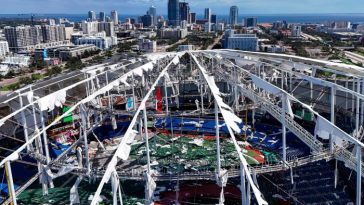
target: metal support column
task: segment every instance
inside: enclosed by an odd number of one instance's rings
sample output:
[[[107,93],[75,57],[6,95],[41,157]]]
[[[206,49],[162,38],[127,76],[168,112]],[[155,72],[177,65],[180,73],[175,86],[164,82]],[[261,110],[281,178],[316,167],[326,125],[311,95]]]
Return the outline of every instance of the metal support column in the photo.
[[[47,165],[49,165],[51,161],[49,150],[48,143],[47,134],[45,130],[44,114],[43,116],[44,112],[42,111],[40,111],[40,117],[43,133],[42,132],[44,147],[45,153]],[[54,188],[54,186],[53,182],[50,182],[50,188]]]
[[[334,177],[334,182],[335,190],[337,188],[338,176],[338,174],[337,161],[335,158],[335,168],[334,175],[335,179]]]
[[[331,97],[330,95],[331,104],[330,109],[331,107],[331,115],[330,119],[331,123],[335,124],[335,107],[336,95],[336,91],[335,87],[331,87]],[[332,133],[330,135],[330,152],[333,153],[334,149],[333,145],[333,141],[334,141]]]
[[[246,205],[250,205],[251,197],[251,189],[249,180],[247,180],[246,193]],[[250,173],[245,173],[248,174]]]
[[[203,80],[201,70],[199,73],[200,88],[201,103],[201,113],[204,113],[204,107],[203,92]]]
[[[166,76],[164,79],[164,94],[165,92],[164,96],[165,94],[166,109],[166,117],[168,115],[169,111],[169,107],[168,96],[168,92],[167,87]]]
[[[360,99],[357,95],[356,100],[356,123],[355,125],[357,126],[355,126],[357,133],[359,130],[360,126],[359,121],[360,123]],[[358,77],[357,82],[357,92],[360,93],[360,80]]]
[[[11,197],[11,204],[13,205],[17,205],[16,196],[14,185],[13,178],[12,174],[10,161],[6,161],[8,162],[5,162],[5,169],[7,180],[9,196],[10,199]]]
[[[90,174],[91,170],[89,159],[88,148],[87,130],[86,125],[87,127],[87,114],[86,110],[85,105],[81,104],[80,106],[81,116],[82,125],[82,129],[84,140],[84,144],[85,150],[84,148],[86,162],[87,174]]]
[[[151,170],[150,165],[150,156],[149,143],[148,134],[147,123],[147,119],[146,106],[144,105],[143,113],[144,123],[144,127],[145,139],[146,145],[147,161],[147,171],[149,175]]]
[[[110,90],[107,91],[108,96],[108,100],[109,104],[108,102],[109,109],[113,110],[111,109],[113,109],[113,105],[111,101],[112,101],[112,99],[110,95]],[[106,85],[110,84],[109,83],[108,77],[108,73],[106,70],[105,75],[106,81]]]
[[[240,164],[240,172],[241,184],[241,188],[240,186],[241,191],[242,205],[247,205],[246,189],[245,175],[245,171],[243,165],[244,164]]]
[[[221,171],[221,166],[220,149],[220,139],[219,135],[220,137],[219,131],[220,127],[219,124],[218,107],[216,100],[215,101],[215,109],[214,107],[215,111],[215,123],[216,129],[215,127],[216,133],[216,138],[217,154],[217,174],[219,175]]]
[[[359,100],[361,101],[360,105],[361,103],[361,110],[360,114],[361,118],[360,123],[362,126],[364,123],[364,100]],[[360,79],[363,81],[361,83],[362,87],[361,94],[364,94],[364,78]]]
[[[135,84],[134,74],[132,74],[132,85],[131,83],[132,88],[133,102],[133,109],[135,112],[136,108],[136,100],[135,91],[135,87],[134,82]]]
[[[24,110],[21,111],[21,116],[23,123],[23,130],[26,143],[27,142],[29,141],[29,137],[28,130],[27,121],[25,115]],[[20,105],[19,109],[21,109],[23,106],[23,100],[21,95],[19,92],[19,101]],[[31,145],[28,144],[27,147],[27,151],[31,151],[32,149]]]
[[[362,156],[361,152],[361,148],[358,144],[356,148],[357,149],[356,152],[357,164],[356,171],[357,175],[356,190],[356,205],[361,205],[361,185],[362,171],[361,160]]]
[[[287,105],[286,104],[286,100],[287,96],[284,92],[284,94],[282,94],[282,114],[281,118],[282,122],[282,135],[283,151],[283,166],[286,166],[286,121],[285,123],[286,119],[285,120],[286,113],[285,109]]]

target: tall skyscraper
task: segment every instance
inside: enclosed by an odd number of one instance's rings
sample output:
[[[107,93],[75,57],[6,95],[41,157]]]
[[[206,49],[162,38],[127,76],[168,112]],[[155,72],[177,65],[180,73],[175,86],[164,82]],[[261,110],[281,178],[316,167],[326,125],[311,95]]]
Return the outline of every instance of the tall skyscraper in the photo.
[[[196,13],[190,13],[190,23],[196,23]]]
[[[244,22],[245,26],[246,27],[256,27],[257,25],[257,18],[255,17],[248,17],[250,18],[245,18],[245,24]]]
[[[180,17],[179,10],[180,12],[179,5],[179,0],[168,0],[168,15],[169,25],[178,26],[179,26],[180,22]]]
[[[99,21],[101,22],[105,22],[106,21],[106,17],[105,12],[100,12],[99,17]]]
[[[211,17],[211,23],[216,24],[217,24],[217,15],[216,14],[212,14]]]
[[[111,18],[114,23],[114,25],[118,25],[119,24],[118,15],[117,11],[116,10],[112,10],[114,11],[111,11]]]
[[[233,25],[237,25],[238,23],[238,7],[236,6],[232,6],[230,9],[230,24]]]
[[[211,9],[209,8],[205,8],[204,17],[204,19],[208,20],[208,22],[211,22]]]
[[[90,21],[96,21],[96,13],[93,11],[89,11],[88,13],[88,17]]]
[[[149,10],[148,14],[152,16],[152,25],[156,26],[158,24],[157,17],[156,7],[152,6],[149,8]]]
[[[189,16],[190,8],[188,3],[186,2],[180,2],[179,4],[180,20],[182,21],[186,20],[185,21],[189,22]]]
[[[140,17],[141,22],[142,22],[144,27],[149,27],[153,25],[153,16],[149,14],[147,14],[145,15]]]

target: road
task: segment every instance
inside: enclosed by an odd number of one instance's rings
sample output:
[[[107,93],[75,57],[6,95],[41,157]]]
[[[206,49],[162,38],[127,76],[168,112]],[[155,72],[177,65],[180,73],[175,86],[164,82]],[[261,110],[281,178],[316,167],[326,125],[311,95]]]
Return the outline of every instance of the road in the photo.
[[[207,49],[207,50],[211,50],[214,46],[220,42],[224,35],[223,34],[221,35],[217,38],[215,40],[213,43],[214,44],[209,45]]]
[[[356,63],[360,63],[364,64],[364,56],[363,56],[359,54],[348,51],[344,51],[345,56],[352,60],[352,62]]]
[[[181,39],[175,43],[170,45],[164,46],[162,46],[158,48],[160,52],[166,52],[166,50],[176,45],[181,44],[187,41],[187,38],[182,38],[184,39]]]

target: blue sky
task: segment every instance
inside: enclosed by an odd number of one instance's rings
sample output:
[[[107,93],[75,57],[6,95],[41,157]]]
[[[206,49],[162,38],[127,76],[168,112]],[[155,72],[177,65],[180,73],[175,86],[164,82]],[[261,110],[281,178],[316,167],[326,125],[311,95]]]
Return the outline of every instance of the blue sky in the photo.
[[[229,7],[236,4],[240,10],[239,14],[271,14],[320,13],[364,13],[364,7],[363,0],[192,0],[186,1],[190,3],[192,11],[202,14],[205,7],[209,7],[217,14],[228,14]],[[0,14],[25,13],[57,13],[74,14],[87,13],[88,10],[103,11],[109,12],[111,10],[116,9],[121,14],[141,14],[145,12],[150,5],[154,4],[157,8],[158,14],[166,14],[167,0],[0,0]]]

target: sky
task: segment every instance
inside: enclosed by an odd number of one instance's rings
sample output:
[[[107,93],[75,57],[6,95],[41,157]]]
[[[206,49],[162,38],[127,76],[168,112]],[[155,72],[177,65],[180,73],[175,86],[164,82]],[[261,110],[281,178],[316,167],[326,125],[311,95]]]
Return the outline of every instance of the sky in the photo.
[[[215,14],[228,14],[230,6],[235,5],[239,7],[239,14],[298,14],[315,13],[319,14],[326,13],[364,13],[364,7],[363,0],[185,0],[190,3],[191,12],[202,14],[205,7],[210,7]],[[83,14],[92,9],[97,12],[102,11],[108,12],[112,10],[117,10],[121,14],[144,14],[149,6],[153,5],[157,7],[157,13],[163,15],[167,14],[167,0],[0,0],[0,14],[38,13],[41,14]]]

